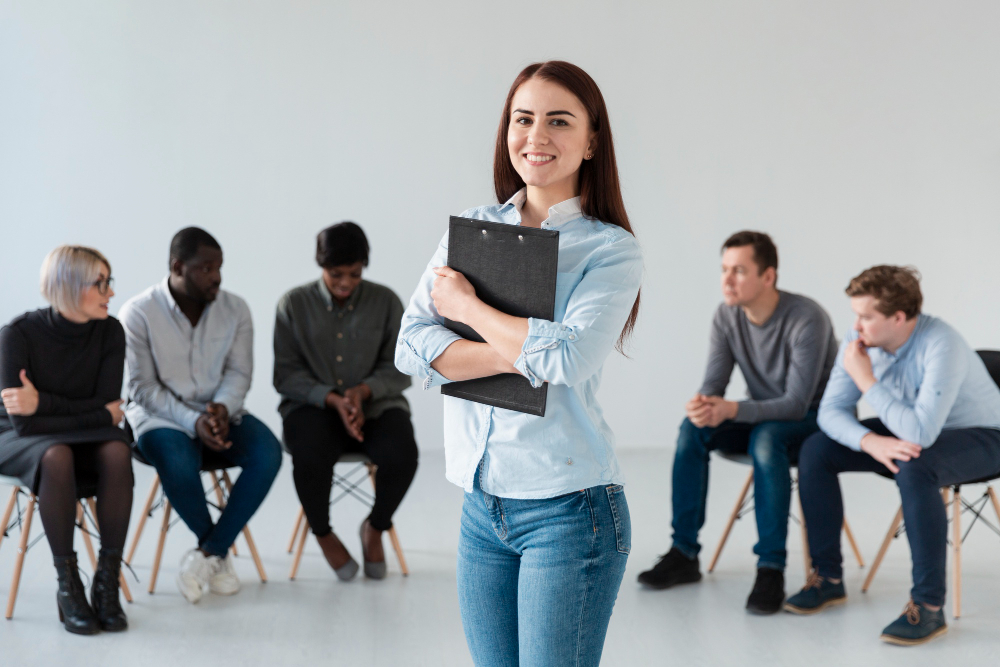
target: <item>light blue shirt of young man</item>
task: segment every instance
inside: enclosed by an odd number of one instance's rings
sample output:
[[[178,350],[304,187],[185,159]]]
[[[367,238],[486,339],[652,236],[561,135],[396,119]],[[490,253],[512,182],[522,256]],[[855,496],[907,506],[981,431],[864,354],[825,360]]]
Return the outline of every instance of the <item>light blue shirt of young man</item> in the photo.
[[[554,321],[529,318],[529,333],[514,366],[537,387],[549,382],[545,417],[539,417],[448,396],[444,397],[444,433],[447,479],[472,493],[478,464],[483,461],[482,490],[495,496],[539,500],[599,485],[623,484],[623,476],[613,449],[614,437],[595,398],[604,361],[612,351],[639,290],[642,273],[641,253],[636,239],[622,228],[583,217],[578,196],[551,207],[543,228],[559,231],[559,261]],[[396,366],[403,372],[423,379],[424,389],[450,382],[431,367],[431,362],[460,337],[443,326],[443,320],[434,307],[430,292],[435,275],[431,268],[447,265],[448,238],[446,234],[428,265],[403,316],[395,357]],[[518,225],[525,194],[523,189],[503,205],[490,205],[465,211],[461,217]]]
[[[943,429],[976,428],[1000,428],[1000,393],[981,360],[956,330],[937,317],[921,314],[910,338],[893,354],[879,348],[868,348],[876,383],[863,396],[885,426],[898,438],[927,448],[934,444]],[[861,451],[861,439],[871,431],[859,422],[855,414],[855,406],[863,395],[844,368],[843,360],[847,345],[859,336],[853,329],[841,345],[819,411],[818,422],[821,430],[834,440],[857,451]]]

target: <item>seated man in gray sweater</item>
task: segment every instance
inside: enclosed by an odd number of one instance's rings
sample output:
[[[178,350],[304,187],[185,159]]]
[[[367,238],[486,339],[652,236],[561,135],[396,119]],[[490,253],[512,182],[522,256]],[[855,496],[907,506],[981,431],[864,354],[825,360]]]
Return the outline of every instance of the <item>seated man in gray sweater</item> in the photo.
[[[784,600],[787,523],[791,493],[790,464],[794,462],[802,442],[817,429],[817,409],[838,350],[829,315],[811,299],[776,289],[778,253],[769,235],[746,230],[732,235],[722,246],[722,290],[725,302],[719,306],[712,324],[708,366],[702,387],[686,405],[687,416],[680,427],[672,474],[673,546],[652,569],[639,574],[641,584],[658,589],[700,580],[698,534],[705,520],[710,450],[748,453],[753,461],[755,514],[760,538],[753,552],[758,555],[757,578],[746,605],[751,613],[765,614],[778,612]],[[735,364],[739,366],[747,384],[749,399],[735,403],[723,397]]]

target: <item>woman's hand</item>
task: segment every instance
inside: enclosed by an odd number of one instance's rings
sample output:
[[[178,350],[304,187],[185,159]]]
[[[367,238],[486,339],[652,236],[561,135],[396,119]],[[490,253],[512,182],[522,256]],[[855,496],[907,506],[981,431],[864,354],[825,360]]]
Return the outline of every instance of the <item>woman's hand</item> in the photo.
[[[363,412],[360,407],[356,407],[352,401],[334,392],[327,393],[326,402],[327,407],[336,410],[340,417],[349,435],[360,442],[364,442],[364,435],[362,429],[364,422],[364,417]]]
[[[111,415],[113,425],[117,426],[123,419],[124,415],[122,407],[123,402],[122,398],[117,400],[106,403],[105,407]]]
[[[445,266],[433,269],[437,277],[434,282],[430,295],[439,314],[448,319],[467,324],[471,309],[480,302],[476,295],[475,290],[463,274],[449,267]]]
[[[39,395],[37,390],[27,377],[26,372],[23,368],[20,373],[22,387],[12,387],[4,389],[0,394],[5,409],[9,415],[26,416],[34,415],[38,407]]]

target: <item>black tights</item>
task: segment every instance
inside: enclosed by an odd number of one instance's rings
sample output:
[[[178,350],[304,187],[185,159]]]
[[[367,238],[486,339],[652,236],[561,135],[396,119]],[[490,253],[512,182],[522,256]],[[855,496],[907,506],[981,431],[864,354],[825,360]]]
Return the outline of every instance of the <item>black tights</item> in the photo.
[[[104,443],[67,445],[57,444],[49,447],[41,459],[38,492],[38,511],[54,557],[72,556],[76,513],[78,472],[97,479],[97,519],[100,529],[101,549],[123,549],[131,512],[133,484],[129,446],[120,441],[109,441]]]
[[[294,411],[284,419],[285,443],[293,457],[293,480],[307,519],[315,535],[322,536],[330,534],[329,509],[334,465],[343,453],[360,451],[366,454],[377,467],[375,478],[376,500],[368,518],[372,527],[381,531],[392,528],[392,517],[413,480],[417,468],[418,454],[409,413],[401,409],[388,409],[379,417],[363,424],[364,442],[358,442],[349,436],[336,410],[304,406]]]

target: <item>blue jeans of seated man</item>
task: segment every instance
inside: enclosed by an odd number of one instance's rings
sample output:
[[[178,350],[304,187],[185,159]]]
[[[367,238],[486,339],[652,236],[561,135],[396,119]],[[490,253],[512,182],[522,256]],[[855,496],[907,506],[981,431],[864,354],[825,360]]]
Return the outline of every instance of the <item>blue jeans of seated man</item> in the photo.
[[[794,462],[803,441],[818,430],[816,410],[810,410],[802,421],[767,421],[754,424],[725,421],[717,427],[697,427],[686,417],[681,424],[672,472],[673,532],[673,546],[690,558],[695,558],[700,550],[698,535],[705,521],[708,487],[710,451],[715,450],[749,454],[753,462],[755,515],[758,531],[758,541],[753,550],[758,557],[758,567],[784,570],[786,562],[786,541],[791,489],[790,465]]]
[[[478,478],[473,492],[465,495],[458,552],[457,578],[460,609],[467,642],[476,667],[529,667],[598,666],[614,604],[622,581],[631,544],[630,515],[622,486],[597,486],[549,499],[517,500],[496,497],[481,491]]]
[[[943,430],[932,446],[923,449],[920,456],[907,462],[897,461],[898,473],[894,475],[883,465],[866,453],[853,450],[836,442],[820,431],[803,443],[799,464],[800,491],[813,565],[822,577],[838,579],[843,577],[840,533],[843,520],[843,505],[838,476],[842,472],[875,472],[894,479],[900,492],[907,539],[911,549],[913,585],[910,593],[914,602],[936,606],[944,604],[946,591],[947,513],[940,494],[940,487],[968,482],[1000,473],[1000,430],[981,428]],[[877,418],[860,422],[879,435],[893,435]]]
[[[137,446],[143,457],[155,467],[169,502],[198,539],[198,546],[209,554],[224,557],[240,532],[264,500],[280,468],[282,457],[280,444],[266,425],[251,415],[243,415],[240,424],[231,424],[229,436],[232,446],[225,452],[212,452],[242,469],[217,523],[213,523],[207,504],[200,471],[204,446],[200,440],[190,438],[183,432],[168,428],[153,429],[139,437]]]

